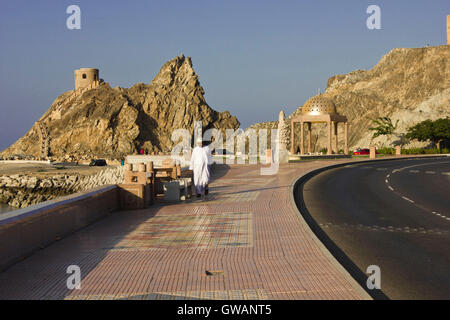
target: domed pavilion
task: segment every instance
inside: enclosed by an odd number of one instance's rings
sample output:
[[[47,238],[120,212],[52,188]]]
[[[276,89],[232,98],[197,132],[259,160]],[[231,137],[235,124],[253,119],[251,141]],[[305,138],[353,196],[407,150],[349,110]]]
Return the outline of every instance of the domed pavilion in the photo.
[[[295,124],[300,122],[300,154],[305,154],[304,145],[304,126],[307,125],[307,152],[311,154],[311,135],[312,123],[328,123],[328,141],[327,154],[338,153],[338,123],[344,123],[344,128],[345,142],[344,153],[348,155],[348,125],[347,118],[337,113],[336,107],[332,100],[328,99],[319,92],[319,94],[309,99],[302,108],[300,115],[291,120],[291,154],[294,154],[297,146],[295,142]],[[332,140],[334,141],[332,149]]]

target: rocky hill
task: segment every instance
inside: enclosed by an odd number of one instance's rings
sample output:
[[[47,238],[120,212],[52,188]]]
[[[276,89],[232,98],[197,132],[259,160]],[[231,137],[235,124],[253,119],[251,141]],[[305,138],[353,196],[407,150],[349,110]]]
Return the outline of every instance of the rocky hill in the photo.
[[[443,45],[435,47],[415,48],[406,49],[402,48],[394,49],[382,58],[375,67],[368,71],[358,70],[347,74],[334,76],[329,79],[326,91],[324,95],[333,100],[339,113],[347,116],[349,120],[349,140],[350,148],[366,147],[370,145],[383,146],[391,146],[398,138],[394,136],[387,137],[383,136],[372,140],[372,132],[367,129],[372,125],[371,119],[383,116],[390,117],[394,123],[399,120],[397,133],[404,133],[408,127],[426,119],[436,119],[450,116],[450,46]],[[317,124],[313,126],[313,143],[316,152],[326,145],[327,134],[324,125]],[[274,127],[274,122],[257,124],[257,128]],[[420,145],[416,141],[408,146]],[[301,110],[300,106],[294,113],[298,114]],[[343,133],[340,127],[339,133],[341,138]],[[293,115],[289,115],[288,122]],[[339,148],[343,148],[342,141]]]
[[[111,88],[107,82],[72,99],[67,99],[74,91],[67,92],[58,97],[39,121],[48,130],[50,155],[57,158],[70,155],[76,158],[103,157],[111,159],[118,159],[127,154],[135,153],[141,149],[151,152],[168,152],[172,149],[171,134],[174,129],[187,129],[193,132],[194,121],[201,121],[204,129],[219,128],[223,131],[227,128],[239,128],[239,121],[227,111],[218,113],[209,107],[204,97],[204,91],[193,68],[191,58],[182,55],[167,62],[150,84],[139,83],[130,88]],[[39,156],[39,126],[35,125],[21,138],[2,152],[3,157],[17,154]]]

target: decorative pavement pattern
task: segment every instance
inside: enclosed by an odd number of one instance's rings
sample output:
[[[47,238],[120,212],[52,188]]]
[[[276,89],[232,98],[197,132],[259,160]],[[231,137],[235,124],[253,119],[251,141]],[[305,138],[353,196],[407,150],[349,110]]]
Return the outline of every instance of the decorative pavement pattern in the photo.
[[[342,162],[342,160],[328,161],[312,161],[282,165],[276,176],[261,176],[258,165],[244,165],[220,166],[213,174],[214,181],[210,185],[210,194],[206,199],[189,201],[176,204],[158,204],[148,209],[116,212],[84,229],[50,245],[0,273],[0,299],[223,299],[361,299],[359,292],[329,259],[312,237],[309,230],[301,220],[291,202],[291,186],[300,175],[324,165]],[[80,289],[69,290],[66,285],[69,275],[65,272],[70,265],[80,266],[82,280]]]
[[[185,215],[175,215],[154,217],[149,219],[143,223],[135,230],[128,235],[113,248],[116,250],[134,250],[177,247],[178,249],[184,248],[199,249],[233,247],[247,247],[252,245],[252,227],[251,213],[237,212],[235,213],[207,214]]]
[[[104,295],[97,296],[93,295],[81,296],[83,295],[71,296],[67,297],[66,300],[115,300],[119,299],[130,300],[267,300],[268,298],[264,290],[231,290],[227,291],[190,291],[184,292],[162,293],[140,293],[130,296],[126,294],[122,296]]]
[[[256,191],[249,191],[245,192],[238,192],[226,194],[217,193],[213,193],[209,195],[207,201],[199,202],[197,202],[198,205],[205,204],[209,205],[214,204],[220,204],[230,202],[250,202],[255,201],[258,197],[260,193]]]

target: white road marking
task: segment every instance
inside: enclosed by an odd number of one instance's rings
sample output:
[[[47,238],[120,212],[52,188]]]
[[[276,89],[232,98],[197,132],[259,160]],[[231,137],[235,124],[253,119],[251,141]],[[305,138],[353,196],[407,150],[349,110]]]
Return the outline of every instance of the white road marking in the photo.
[[[346,223],[342,224],[338,224],[338,225],[330,223],[320,224],[321,228],[327,228],[331,227],[338,228],[356,228],[359,230],[379,231],[394,232],[403,232],[408,233],[415,232],[425,234],[436,234],[440,235],[444,233],[446,234],[450,233],[447,231],[443,231],[439,229],[426,229],[422,227],[420,228],[410,228],[409,226],[403,227],[395,227],[391,226],[387,227],[381,227],[376,225],[370,226],[372,225],[351,225]]]
[[[450,218],[444,215],[440,214],[435,211],[432,211],[432,214],[439,216],[441,218],[446,219],[444,220],[450,221]]]
[[[412,203],[414,203],[414,201],[406,197],[402,196],[402,198]]]
[[[441,162],[429,163],[414,165],[405,167],[398,169],[396,169],[392,172],[399,172],[405,170],[403,169],[408,169],[413,167],[424,166],[430,165],[443,164],[447,164],[450,162],[446,161],[448,162]]]
[[[405,169],[421,166],[449,163],[450,162],[440,162],[438,163],[428,163],[409,166],[397,169],[394,169],[391,173],[401,172]],[[396,194],[400,196],[405,200],[411,203],[413,203],[417,206],[425,210],[427,210],[426,209],[419,205],[415,204],[416,203],[412,200],[406,197],[401,195],[401,193],[395,191],[389,184],[387,179],[385,181],[387,185],[387,186],[390,190],[395,192]],[[444,215],[442,215],[436,212],[437,211],[432,211],[431,213],[440,217],[450,222],[450,218]],[[419,170],[409,170],[410,173],[418,173],[421,171]],[[434,171],[425,171],[426,174],[436,174],[436,172]],[[450,172],[441,172],[441,174],[446,175],[450,175]],[[385,177],[389,178],[390,174],[389,174]],[[411,231],[417,231],[413,229],[412,229]]]
[[[431,165],[437,164],[448,163],[449,162],[442,162],[438,163],[429,163],[416,165],[405,167],[398,169],[394,169],[391,173],[386,175],[385,183],[386,183],[388,188],[399,196],[400,196],[405,200],[411,203],[420,208],[429,212],[426,208],[425,208],[420,205],[414,203],[416,202],[412,200],[404,196],[403,197],[401,193],[395,191],[389,184],[389,180],[386,178],[389,178],[391,174],[398,172],[402,172],[405,169],[411,168],[413,167]],[[450,218],[449,218],[434,211],[431,213],[440,217],[450,222]],[[409,170],[410,173],[418,173],[421,171],[419,170]],[[436,172],[434,171],[425,171],[425,173],[430,174],[436,174]],[[382,171],[387,170],[386,168],[378,168],[377,171]],[[444,175],[450,175],[450,172],[440,172]],[[414,231],[418,231],[415,229],[411,229],[413,230],[406,230],[406,232]],[[392,229],[392,226],[387,227]],[[385,229],[382,226],[381,229]],[[389,230],[387,231],[391,231],[393,230]]]

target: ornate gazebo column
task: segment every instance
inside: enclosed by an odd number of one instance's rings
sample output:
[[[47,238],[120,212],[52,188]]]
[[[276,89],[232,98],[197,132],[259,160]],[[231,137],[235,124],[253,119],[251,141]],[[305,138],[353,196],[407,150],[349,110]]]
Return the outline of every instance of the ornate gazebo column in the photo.
[[[303,155],[304,153],[304,123],[302,119],[300,122],[301,131],[300,132],[300,154]]]
[[[332,153],[332,121],[329,121],[327,122],[328,126],[328,142],[327,155],[331,155]]]
[[[347,156],[349,152],[348,147],[348,122],[347,120],[344,124],[344,129],[345,141],[344,152]]]
[[[338,121],[334,121],[333,123],[333,127],[334,145],[334,151],[337,155],[339,153],[338,146]]]
[[[307,151],[309,155],[311,152],[311,126],[312,126],[311,122],[308,122],[307,125]]]
[[[295,122],[293,119],[291,122],[291,152],[292,155],[295,154],[295,137],[294,133],[295,129]]]

